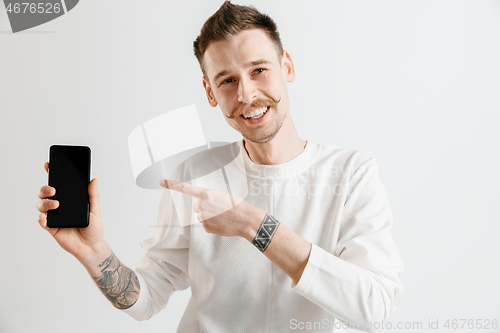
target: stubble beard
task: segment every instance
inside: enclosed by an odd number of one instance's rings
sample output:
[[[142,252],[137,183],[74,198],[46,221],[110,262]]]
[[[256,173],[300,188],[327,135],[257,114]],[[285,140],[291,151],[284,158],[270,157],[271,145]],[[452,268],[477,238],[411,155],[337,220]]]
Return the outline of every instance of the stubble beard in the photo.
[[[270,129],[266,130],[255,129],[252,134],[252,132],[248,133],[244,131],[240,131],[243,137],[251,142],[256,143],[264,143],[268,142],[274,138],[277,134],[281,128],[287,116],[287,114],[279,115],[278,113],[273,123],[269,125]],[[271,109],[267,112],[278,111],[275,109]],[[272,115],[267,115],[270,116]]]

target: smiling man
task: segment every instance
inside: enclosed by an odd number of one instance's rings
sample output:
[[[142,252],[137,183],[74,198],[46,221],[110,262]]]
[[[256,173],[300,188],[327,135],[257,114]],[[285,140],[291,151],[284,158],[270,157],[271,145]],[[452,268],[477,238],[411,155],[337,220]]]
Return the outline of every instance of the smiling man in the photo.
[[[289,101],[286,83],[294,81],[295,75],[294,68],[289,52],[281,50],[281,45],[280,41],[273,42],[264,30],[249,26],[230,39],[217,40],[206,46],[201,42],[208,42],[200,38],[195,43],[195,51],[204,73],[203,84],[205,88],[210,105],[214,107],[219,105],[229,125],[242,134],[249,149],[264,159],[265,164],[280,164],[298,155],[303,149],[306,143],[298,137],[289,113]],[[267,158],[262,155],[267,149],[270,153]],[[278,151],[284,154],[295,156],[279,156]],[[293,151],[279,149],[284,147]],[[213,29],[220,29],[220,27],[209,27]]]
[[[386,193],[378,175],[377,160],[360,151],[313,143],[299,138],[291,117],[287,84],[295,80],[295,71],[291,56],[282,46],[276,26],[272,19],[253,8],[225,2],[217,12],[207,20],[193,46],[203,74],[202,83],[211,107],[219,106],[228,124],[242,135],[242,140],[197,155],[181,164],[170,179],[159,182],[165,187],[159,208],[157,236],[141,243],[146,252],[132,270],[122,265],[103,239],[96,179],[89,186],[91,218],[87,229],[67,230],[47,228],[45,214],[40,214],[39,223],[54,236],[60,245],[82,263],[114,306],[138,320],[147,320],[164,308],[173,292],[191,287],[192,296],[178,327],[178,332],[285,332],[289,331],[332,332],[341,321],[345,326],[366,331],[374,331],[400,303],[403,293],[401,282],[403,266],[391,235],[392,216]],[[238,198],[222,191],[183,182],[184,176],[220,153],[233,155],[241,151],[244,174],[235,186],[247,186],[252,189],[245,198]],[[57,202],[45,198],[55,193],[53,188],[45,186],[40,190],[38,208],[41,213],[57,208]],[[174,206],[174,194],[182,194],[184,200]],[[194,216],[200,221],[191,225]]]

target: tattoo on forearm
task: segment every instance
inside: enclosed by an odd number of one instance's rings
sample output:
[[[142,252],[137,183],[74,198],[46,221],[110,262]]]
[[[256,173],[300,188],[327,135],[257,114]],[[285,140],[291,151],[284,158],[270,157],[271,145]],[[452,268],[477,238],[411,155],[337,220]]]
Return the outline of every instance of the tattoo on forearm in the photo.
[[[140,287],[138,279],[135,273],[130,269],[123,265],[112,252],[111,255],[102,262],[98,267],[102,267],[100,277],[92,277],[94,281],[109,301],[118,309],[126,309],[132,306],[137,301],[140,291]]]
[[[275,234],[280,224],[280,222],[270,215],[266,214],[252,243],[254,245],[262,252],[266,250]]]

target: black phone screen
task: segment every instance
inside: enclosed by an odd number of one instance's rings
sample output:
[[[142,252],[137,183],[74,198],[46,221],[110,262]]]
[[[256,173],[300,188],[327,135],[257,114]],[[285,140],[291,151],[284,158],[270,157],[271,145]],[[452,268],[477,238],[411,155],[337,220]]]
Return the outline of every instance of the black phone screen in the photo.
[[[89,207],[90,209],[88,190],[88,185],[90,181],[91,151],[89,147],[85,146],[51,145],[49,152],[49,160],[48,185],[54,187],[56,191],[55,195],[48,199],[59,200],[59,208],[47,211],[47,226],[53,228],[84,228],[88,226],[89,222]]]

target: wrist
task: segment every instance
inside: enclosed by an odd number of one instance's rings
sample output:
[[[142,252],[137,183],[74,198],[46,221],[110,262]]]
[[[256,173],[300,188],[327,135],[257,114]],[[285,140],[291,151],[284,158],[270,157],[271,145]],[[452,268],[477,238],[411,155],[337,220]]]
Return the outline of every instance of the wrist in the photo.
[[[260,208],[259,207],[251,206],[253,209],[247,213],[248,218],[248,222],[245,229],[244,228],[242,237],[246,239],[247,241],[252,242],[256,235],[263,220],[267,213],[267,212]]]
[[[108,244],[104,240],[103,242],[91,247],[88,252],[85,256],[81,258],[77,258],[80,262],[92,276],[99,276],[101,270],[100,266],[108,257],[112,255],[112,251]]]
[[[276,233],[276,232],[280,225],[280,222],[270,215],[266,213],[260,224],[256,233],[254,237],[251,242],[260,252],[265,252],[272,240]]]

